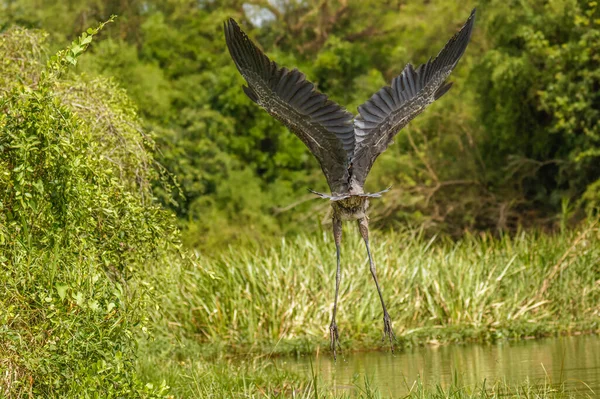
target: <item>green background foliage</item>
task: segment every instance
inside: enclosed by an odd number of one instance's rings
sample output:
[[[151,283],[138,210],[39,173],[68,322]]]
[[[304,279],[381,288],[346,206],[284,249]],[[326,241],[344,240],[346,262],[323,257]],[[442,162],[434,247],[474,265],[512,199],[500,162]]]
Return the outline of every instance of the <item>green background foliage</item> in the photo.
[[[66,42],[91,23],[105,20],[112,14],[120,15],[119,21],[104,32],[99,43],[80,61],[80,71],[114,77],[138,105],[145,129],[154,133],[158,148],[158,161],[177,178],[179,188],[171,184],[171,190],[155,187],[155,194],[178,215],[187,245],[209,248],[319,228],[326,206],[305,193],[307,188],[327,189],[317,164],[300,141],[246,98],[240,87],[243,82],[226,52],[221,23],[228,17],[235,17],[267,53],[284,66],[300,68],[323,91],[352,111],[399,72],[408,61],[418,65],[434,55],[463,22],[471,6],[478,6],[476,29],[467,53],[453,75],[454,89],[397,136],[396,143],[378,160],[366,187],[373,191],[392,185],[394,190],[373,207],[373,223],[381,228],[406,223],[426,226],[430,232],[462,233],[467,229],[515,229],[518,225],[553,227],[567,214],[569,220],[577,220],[597,208],[599,184],[598,77],[599,13],[597,3],[585,0],[449,2],[438,0],[429,2],[332,0],[280,1],[102,1],[46,2],[23,0],[5,3],[0,26],[16,24],[48,30],[55,46]]]

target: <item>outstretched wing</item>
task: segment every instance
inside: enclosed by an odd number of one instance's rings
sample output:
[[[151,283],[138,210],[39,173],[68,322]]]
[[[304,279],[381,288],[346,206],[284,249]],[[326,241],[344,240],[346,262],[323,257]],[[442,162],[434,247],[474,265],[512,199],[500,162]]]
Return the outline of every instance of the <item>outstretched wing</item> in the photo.
[[[306,80],[304,75],[296,69],[291,70],[280,68],[256,47],[233,19],[229,19],[224,26],[226,41],[231,55],[238,69],[249,85],[243,88],[248,97],[285,125],[302,140],[319,162],[333,194],[346,192],[348,187],[348,165],[354,149],[354,139],[353,115],[316,90],[313,84]]]
[[[393,137],[407,124],[430,104],[447,92],[453,83],[444,83],[457,64],[464,52],[469,42],[473,27],[475,16],[475,8],[465,24],[458,33],[454,35],[440,52],[435,59],[421,65],[415,70],[411,64],[407,65],[399,76],[393,79],[391,87],[387,86],[378,91],[365,103],[358,108],[359,114],[355,121],[355,151],[352,160],[352,182],[362,187],[375,160],[392,142]]]

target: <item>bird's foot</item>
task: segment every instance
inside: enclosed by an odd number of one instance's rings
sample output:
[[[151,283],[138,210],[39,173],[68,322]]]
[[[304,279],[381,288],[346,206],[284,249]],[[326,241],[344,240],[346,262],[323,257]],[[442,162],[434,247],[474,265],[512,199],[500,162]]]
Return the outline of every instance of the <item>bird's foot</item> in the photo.
[[[386,337],[389,339],[391,350],[393,354],[394,351],[394,346],[393,342],[397,339],[393,331],[392,326],[391,319],[389,315],[386,310],[386,312],[384,312],[384,334],[382,338],[382,342],[384,341]]]
[[[330,347],[333,353],[334,361],[336,360],[336,345],[341,351],[341,346],[339,342],[339,337],[338,328],[335,322],[335,321],[332,320],[330,327]]]

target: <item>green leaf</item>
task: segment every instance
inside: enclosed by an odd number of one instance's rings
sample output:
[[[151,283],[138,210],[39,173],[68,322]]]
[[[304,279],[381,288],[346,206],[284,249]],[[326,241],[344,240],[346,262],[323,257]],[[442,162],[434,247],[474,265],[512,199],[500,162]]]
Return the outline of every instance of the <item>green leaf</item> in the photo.
[[[79,306],[82,308],[85,303],[84,299],[84,295],[80,292],[75,293],[77,294],[72,295],[72,297]]]
[[[80,44],[83,46],[88,44],[92,42],[93,38],[93,36],[85,36],[87,37],[82,37],[81,41],[80,39]]]
[[[56,283],[55,288],[61,300],[64,300],[66,296],[66,292],[69,287],[68,285],[61,285],[57,284]]]

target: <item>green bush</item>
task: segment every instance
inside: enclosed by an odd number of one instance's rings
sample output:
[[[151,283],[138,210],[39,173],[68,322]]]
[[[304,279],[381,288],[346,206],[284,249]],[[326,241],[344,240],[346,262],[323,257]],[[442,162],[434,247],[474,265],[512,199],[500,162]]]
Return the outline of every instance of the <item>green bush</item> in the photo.
[[[147,271],[177,245],[173,218],[156,204],[151,191],[152,181],[160,177],[151,154],[153,142],[142,130],[133,105],[122,90],[110,80],[88,78],[69,73],[66,66],[73,65],[104,24],[95,29],[90,29],[64,50],[57,53],[45,65],[41,62],[45,49],[43,34],[14,28],[0,36],[0,84],[0,229],[0,395],[19,397],[30,395],[46,397],[135,397],[157,395],[166,388],[146,386],[135,376],[136,337],[147,332],[146,308],[151,305],[156,281],[148,277]]]
[[[560,212],[564,201],[569,200],[591,210],[600,206],[597,188],[600,183],[600,94],[600,53],[600,9],[597,2],[586,0],[528,1],[515,0],[509,1],[485,0],[482,5],[482,33],[490,39],[490,49],[485,53],[473,74],[478,85],[481,120],[486,132],[481,145],[482,156],[490,166],[499,166],[487,170],[488,183],[504,193],[505,198],[516,204],[515,209],[536,219]]]

